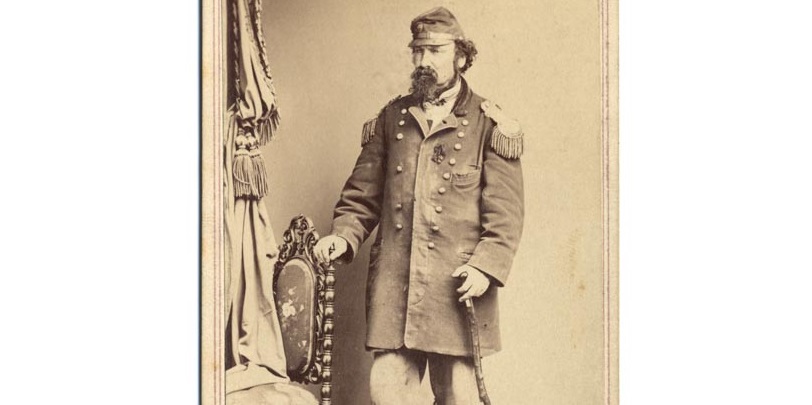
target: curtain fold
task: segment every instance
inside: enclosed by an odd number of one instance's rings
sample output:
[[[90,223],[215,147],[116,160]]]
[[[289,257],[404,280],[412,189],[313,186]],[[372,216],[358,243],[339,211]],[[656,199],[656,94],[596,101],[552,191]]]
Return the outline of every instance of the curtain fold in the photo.
[[[273,272],[277,254],[277,245],[263,198],[268,194],[265,167],[259,147],[273,139],[279,120],[274,90],[268,66],[262,33],[260,0],[232,0],[234,51],[234,82],[236,97],[227,112],[227,126],[223,145],[224,159],[224,209],[226,334],[225,333],[226,394],[266,384],[288,381],[281,330],[275,309],[272,287]]]

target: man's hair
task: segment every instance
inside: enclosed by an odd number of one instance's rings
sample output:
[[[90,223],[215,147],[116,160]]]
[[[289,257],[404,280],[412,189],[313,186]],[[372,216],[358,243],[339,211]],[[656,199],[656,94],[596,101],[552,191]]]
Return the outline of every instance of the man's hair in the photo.
[[[466,39],[456,39],[455,42],[455,47],[456,57],[465,57],[465,63],[460,70],[460,74],[464,74],[472,65],[478,53],[475,45],[473,41]]]

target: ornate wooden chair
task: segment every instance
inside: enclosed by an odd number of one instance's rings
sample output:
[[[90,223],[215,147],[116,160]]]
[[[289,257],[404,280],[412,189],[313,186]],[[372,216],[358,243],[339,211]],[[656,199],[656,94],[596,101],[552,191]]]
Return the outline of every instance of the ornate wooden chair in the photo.
[[[321,383],[321,405],[331,405],[332,383],[332,353],[334,322],[333,316],[334,288],[335,282],[334,269],[332,265],[325,267],[319,264],[313,254],[313,249],[319,237],[311,220],[303,215],[298,215],[292,219],[288,228],[283,235],[283,242],[279,247],[279,256],[276,264],[273,285],[287,363],[287,372],[292,381],[304,384]]]

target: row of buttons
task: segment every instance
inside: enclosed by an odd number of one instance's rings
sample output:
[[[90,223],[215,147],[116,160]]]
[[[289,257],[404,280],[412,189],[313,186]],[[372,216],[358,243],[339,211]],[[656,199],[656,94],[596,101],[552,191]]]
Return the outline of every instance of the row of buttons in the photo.
[[[434,207],[435,208],[435,212],[440,213],[442,213],[444,209],[442,206],[439,205]],[[435,224],[431,228],[432,232],[437,232],[440,230],[439,226]],[[396,223],[395,226],[397,230],[401,230],[405,227],[400,223]],[[401,210],[404,206],[400,203],[396,203],[395,207],[397,210]],[[440,194],[445,193],[445,189],[446,188],[442,187],[440,189]]]
[[[441,206],[435,206],[435,210],[437,213],[441,213],[443,211],[443,207]],[[403,204],[401,203],[397,203],[394,207],[398,210],[402,210],[403,206]],[[445,192],[445,188],[443,187],[440,188],[444,191],[440,192],[443,193]]]
[[[432,231],[436,233],[437,232],[439,232],[440,228],[438,225],[433,225],[431,228]],[[395,226],[397,230],[401,230],[405,227],[400,223],[397,223]]]
[[[397,165],[396,168],[396,172],[398,173],[402,173],[404,169],[402,165]],[[452,166],[456,164],[456,159],[452,158],[451,158],[448,164]],[[444,173],[443,175],[444,179],[449,180],[450,178],[450,173]]]
[[[464,119],[461,121],[462,125],[467,126],[469,123],[467,119]],[[407,113],[407,109],[404,108],[400,111],[402,115],[405,115]],[[401,120],[399,124],[400,126],[404,125],[404,121]]]
[[[469,121],[467,119],[464,119],[460,121],[463,126],[467,126],[469,125]],[[405,120],[400,120],[398,123],[399,126],[404,126],[405,124]],[[402,108],[401,112],[402,114],[406,114],[406,110]]]
[[[401,140],[404,138],[404,134],[402,133],[397,133],[396,136],[396,140]],[[459,132],[457,135],[458,138],[463,138],[465,137],[465,133],[463,132]],[[457,143],[456,145],[455,143],[455,149],[460,150],[461,148],[461,144]]]
[[[395,167],[397,173],[402,173],[404,169],[403,165],[400,164]],[[455,158],[451,158],[448,162],[449,165],[452,166],[456,165],[457,162]],[[443,174],[443,178],[446,180],[450,180],[451,174],[447,172]]]
[[[439,232],[440,228],[438,225],[433,225],[431,228],[432,231],[436,233],[437,232]],[[395,226],[398,231],[402,230],[404,228],[403,224],[399,223],[396,223]]]
[[[461,143],[457,143],[453,146],[455,150],[459,151],[463,148]],[[449,158],[448,164],[453,166],[457,162],[455,158],[451,158],[450,160]],[[401,133],[399,133],[395,136],[397,140],[402,140],[405,136]],[[402,172],[402,167],[398,165],[398,172]]]
[[[456,135],[460,138],[462,138],[465,136],[464,132],[460,132]],[[405,124],[405,120],[400,120],[398,123],[399,126],[404,126]],[[465,126],[469,125],[468,124],[468,121],[466,120],[462,120],[461,123]],[[403,137],[399,138],[400,139]]]
[[[404,133],[396,133],[395,139],[399,141],[404,139]],[[460,151],[462,148],[462,143],[457,143],[453,146],[456,151]],[[451,179],[451,174],[447,172],[441,176],[447,181]],[[440,228],[437,224],[431,226],[432,232],[439,232]],[[439,194],[444,194],[448,191],[446,188],[441,186],[438,190]],[[434,207],[436,213],[442,213],[443,207],[439,205]],[[437,245],[433,242],[428,242],[427,247],[430,249],[434,249]],[[403,165],[397,165],[396,168],[397,173],[403,173]],[[452,166],[456,165],[456,158],[452,158],[447,162]],[[461,131],[457,133],[457,137],[461,139],[465,137],[465,133]],[[395,226],[397,230],[401,230],[404,228],[402,223],[397,223]],[[467,119],[463,119],[460,123],[464,126],[470,125]],[[398,123],[399,126],[404,126],[406,121],[401,119]],[[399,210],[403,207],[401,203],[397,203],[395,208]],[[407,113],[407,109],[402,109],[400,113],[405,115]]]

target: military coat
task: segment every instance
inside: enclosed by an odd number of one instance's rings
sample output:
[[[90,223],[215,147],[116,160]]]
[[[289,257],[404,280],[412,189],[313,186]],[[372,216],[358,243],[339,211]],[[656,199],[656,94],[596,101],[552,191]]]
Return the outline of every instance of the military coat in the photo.
[[[463,281],[450,276],[459,266],[467,264],[484,272],[491,280],[491,287],[480,297],[474,299],[483,356],[500,350],[498,291],[506,282],[521,235],[524,215],[522,170],[518,154],[504,152],[495,136],[503,142],[522,142],[520,137],[506,138],[481,107],[484,99],[471,91],[463,79],[460,93],[450,115],[431,129],[415,97],[409,95],[393,100],[366,126],[363,148],[335,208],[332,232],[348,241],[349,249],[343,259],[352,260],[359,247],[378,225],[377,236],[371,249],[367,286],[367,348],[372,349],[396,349],[401,347],[449,355],[473,355],[464,304],[457,302],[461,294],[455,291]]]

